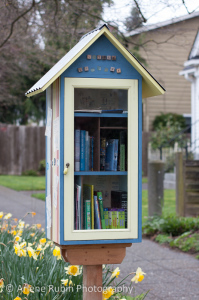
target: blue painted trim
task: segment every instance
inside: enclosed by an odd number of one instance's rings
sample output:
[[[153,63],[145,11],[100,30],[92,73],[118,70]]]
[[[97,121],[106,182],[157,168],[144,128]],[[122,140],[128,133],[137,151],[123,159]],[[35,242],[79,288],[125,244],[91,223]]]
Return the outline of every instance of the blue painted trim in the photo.
[[[139,239],[125,239],[109,240],[93,240],[77,241],[63,241],[62,245],[77,245],[100,244],[110,244],[127,243],[137,243],[141,242],[141,239],[137,238]]]
[[[45,202],[45,229],[46,239],[47,237],[47,215],[46,200]],[[46,165],[47,163],[47,136],[45,136],[45,151]],[[47,118],[48,106],[47,93],[47,89],[46,92],[46,125],[47,123]],[[47,171],[46,173],[45,189],[45,195],[47,195],[47,180],[48,182]],[[47,168],[45,169],[47,170]]]
[[[64,167],[64,76],[61,76],[60,85],[60,244],[63,244],[64,242],[64,177],[63,173]]]
[[[79,172],[74,172],[74,175],[89,175],[87,176],[92,175],[90,176],[97,175],[127,175],[127,172],[125,171],[81,171]]]
[[[142,238],[142,80],[139,80],[138,83],[138,238],[141,242]]]
[[[128,114],[126,113],[119,114],[109,113],[75,113],[74,116],[77,117],[109,117],[114,118],[112,117],[123,118],[127,118],[128,116]]]

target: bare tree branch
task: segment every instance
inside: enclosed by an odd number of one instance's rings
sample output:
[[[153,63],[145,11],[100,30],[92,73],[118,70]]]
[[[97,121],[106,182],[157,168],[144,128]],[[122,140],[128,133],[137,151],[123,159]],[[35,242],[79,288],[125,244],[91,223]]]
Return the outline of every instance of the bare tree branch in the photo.
[[[28,12],[30,12],[35,5],[35,0],[32,0],[32,4],[31,7],[24,12],[15,19],[11,24],[11,26],[10,31],[8,35],[5,39],[0,45],[0,48],[2,48],[10,38],[12,36],[14,28],[15,23],[20,19],[25,16]]]
[[[142,17],[144,23],[148,22],[147,21],[147,20],[144,16],[137,1],[138,0],[134,0],[134,2],[139,12]],[[182,0],[182,1],[183,1],[184,0]]]

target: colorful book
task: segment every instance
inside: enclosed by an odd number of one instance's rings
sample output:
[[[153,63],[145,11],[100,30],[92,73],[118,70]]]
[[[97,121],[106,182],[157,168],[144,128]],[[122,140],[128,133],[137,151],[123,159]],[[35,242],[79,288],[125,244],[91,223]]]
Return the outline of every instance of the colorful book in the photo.
[[[91,229],[94,229],[94,185],[83,184],[83,197],[84,201],[86,200],[90,200],[91,202]]]
[[[98,196],[94,195],[94,222],[95,220],[94,228],[97,229],[101,229],[101,222],[100,217],[99,206],[98,202],[97,197]]]
[[[109,229],[117,229],[117,211],[114,209],[109,209],[108,213],[109,215]]]
[[[86,132],[85,130],[81,130],[80,135],[80,171],[85,171],[85,138]]]
[[[125,213],[124,209],[117,209],[117,228],[125,228]]]
[[[104,217],[106,229],[109,229],[109,221],[108,208],[104,208]]]
[[[97,192],[97,197],[99,205],[100,212],[101,226],[102,229],[106,229],[106,226],[104,216],[104,210],[103,205],[102,192]]]
[[[77,129],[75,131],[75,138],[74,136],[75,140],[75,171],[80,171],[80,131],[81,130]]]
[[[118,152],[118,139],[111,139],[107,141],[106,154],[105,167],[105,171],[117,171]]]
[[[100,171],[105,171],[105,167],[106,153],[106,138],[101,138],[100,141]]]
[[[84,203],[84,229],[89,230],[87,229],[91,229],[91,201],[89,200],[85,200]]]
[[[125,191],[111,191],[111,207],[118,208],[120,208],[124,209],[125,213],[125,228],[127,228],[127,192]]]
[[[75,193],[75,226],[75,230],[81,229],[81,186],[80,186],[76,184]]]

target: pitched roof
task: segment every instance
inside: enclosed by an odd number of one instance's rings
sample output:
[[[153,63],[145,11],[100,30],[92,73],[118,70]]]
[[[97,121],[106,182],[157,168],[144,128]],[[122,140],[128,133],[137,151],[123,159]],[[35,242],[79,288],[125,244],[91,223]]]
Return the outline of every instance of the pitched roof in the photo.
[[[161,22],[149,25],[143,26],[134,30],[130,32],[125,35],[127,37],[136,35],[141,33],[146,32],[160,28],[180,22],[190,19],[194,18],[195,17],[199,17],[199,11],[196,11],[196,12],[182,16],[174,18]]]
[[[52,84],[69,66],[97,40],[100,36],[104,34],[109,40],[121,53],[127,60],[141,75],[143,80],[142,89],[142,98],[150,97],[163,94],[165,91],[164,89],[156,80],[144,67],[120,42],[111,34],[106,24],[105,24],[90,32],[82,37],[78,43],[60,60],[30,89],[26,92],[26,96],[30,97],[31,96],[39,93],[46,90],[46,88]]]
[[[192,47],[188,58],[189,60],[194,59],[199,59],[199,30],[197,33]]]

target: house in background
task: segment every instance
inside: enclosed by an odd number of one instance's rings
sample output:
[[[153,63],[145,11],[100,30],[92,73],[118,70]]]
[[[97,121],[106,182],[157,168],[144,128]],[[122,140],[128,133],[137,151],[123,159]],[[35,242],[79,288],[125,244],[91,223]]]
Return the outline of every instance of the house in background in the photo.
[[[192,47],[187,61],[185,61],[184,65],[184,69],[178,74],[183,75],[188,82],[191,87],[191,108],[192,128],[191,135],[192,147],[192,151],[195,155],[195,159],[199,159],[199,31],[198,31],[194,42]]]
[[[150,99],[143,99],[143,131],[152,131],[152,122],[157,114],[171,112],[184,115],[189,120],[191,116],[191,84],[178,74],[182,69],[183,63],[187,60],[197,32],[199,24],[199,12],[194,13],[181,17],[176,18],[156,24],[142,27],[127,34],[133,44],[129,43],[129,51],[135,44],[139,46],[139,54],[147,61],[147,70],[154,75],[158,81],[166,90],[166,94]]]

